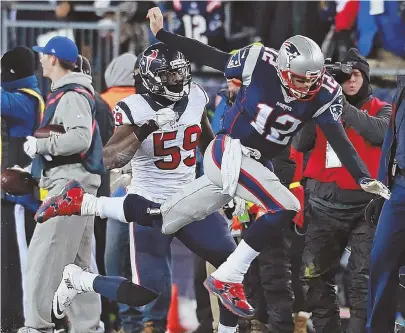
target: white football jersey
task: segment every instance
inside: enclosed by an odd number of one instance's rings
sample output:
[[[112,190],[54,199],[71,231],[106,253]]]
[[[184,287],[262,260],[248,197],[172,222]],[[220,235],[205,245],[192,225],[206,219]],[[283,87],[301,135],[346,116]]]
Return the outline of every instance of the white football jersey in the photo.
[[[128,193],[135,193],[157,202],[163,202],[169,197],[195,178],[196,150],[201,132],[201,120],[205,107],[209,100],[207,95],[201,86],[192,81],[189,96],[168,107],[176,111],[177,121],[173,125],[166,124],[163,129],[152,133],[145,139],[131,161],[132,173],[132,179],[128,189]],[[162,106],[154,101],[146,94],[134,94],[117,103],[114,109],[116,125],[134,124],[140,126],[152,118]]]

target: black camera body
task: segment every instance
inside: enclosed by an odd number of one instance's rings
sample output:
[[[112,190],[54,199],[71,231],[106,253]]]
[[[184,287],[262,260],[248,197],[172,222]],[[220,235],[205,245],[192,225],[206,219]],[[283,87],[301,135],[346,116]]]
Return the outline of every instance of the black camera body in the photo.
[[[352,74],[353,70],[352,66],[348,64],[343,64],[339,62],[334,63],[330,63],[330,59],[329,58],[325,60],[325,69],[327,73],[334,77],[335,80],[340,84],[350,79]]]

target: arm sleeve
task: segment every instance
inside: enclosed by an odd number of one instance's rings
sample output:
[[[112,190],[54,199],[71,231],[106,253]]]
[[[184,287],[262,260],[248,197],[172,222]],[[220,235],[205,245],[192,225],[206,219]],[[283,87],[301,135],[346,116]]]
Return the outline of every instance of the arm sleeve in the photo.
[[[192,62],[208,66],[223,72],[229,59],[231,55],[228,53],[219,50],[215,48],[202,43],[196,40],[181,36],[167,31],[162,29],[156,34],[156,38],[171,47],[185,54],[188,59]]]
[[[315,145],[316,135],[316,125],[315,121],[312,120],[303,126],[303,127],[293,138],[292,144],[295,149],[300,152],[306,153],[313,149]]]
[[[370,178],[370,175],[365,165],[358,155],[357,152],[348,138],[341,124],[336,122],[322,122],[318,124],[321,130],[324,134],[326,138],[342,163],[347,169],[354,179],[358,182],[361,178],[366,177]]]
[[[18,92],[8,92],[1,88],[1,115],[9,117],[19,119],[21,119],[25,121],[29,118],[34,116],[33,110],[37,110],[32,108],[34,98],[22,93]]]
[[[383,142],[385,134],[389,124],[391,116],[392,108],[389,104],[382,107],[379,111],[376,116],[371,116],[365,112],[363,112],[352,105],[346,102],[343,107],[342,120],[344,121],[365,139],[374,145],[381,146]]]
[[[59,136],[53,136],[43,139],[38,139],[37,144],[38,152],[43,155],[48,154],[55,156],[68,156],[73,154],[86,152],[90,147],[92,139],[92,122],[93,124],[91,109],[90,105],[86,98],[75,92],[67,92],[61,99],[55,112],[61,120],[66,132],[66,133]]]
[[[250,85],[252,75],[255,68],[260,55],[262,51],[263,47],[258,45],[250,45],[243,48],[238,51],[230,57],[225,70],[225,75],[227,79],[238,79],[246,86]]]

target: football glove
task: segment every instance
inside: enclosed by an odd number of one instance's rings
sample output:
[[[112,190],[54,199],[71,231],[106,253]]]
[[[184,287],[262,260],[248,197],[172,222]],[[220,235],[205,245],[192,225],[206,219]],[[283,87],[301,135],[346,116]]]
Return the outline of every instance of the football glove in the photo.
[[[23,145],[24,150],[27,155],[32,159],[37,153],[37,140],[35,137],[31,136],[27,136],[26,138],[26,142]]]
[[[377,180],[369,178],[360,178],[359,184],[363,190],[370,193],[379,195],[384,198],[388,200],[390,199],[391,193],[390,191],[384,184]]]

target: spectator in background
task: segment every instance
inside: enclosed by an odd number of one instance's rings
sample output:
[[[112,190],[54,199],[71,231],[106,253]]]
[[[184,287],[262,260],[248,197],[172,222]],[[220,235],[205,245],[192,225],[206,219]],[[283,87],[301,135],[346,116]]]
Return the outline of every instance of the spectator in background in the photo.
[[[400,10],[400,1],[360,1],[360,6],[357,24],[358,34],[358,47],[362,55],[368,58],[376,58],[376,61],[373,61],[373,67],[401,68],[405,67],[405,23],[404,14]]]
[[[107,90],[99,95],[109,104],[111,112],[112,112],[115,105],[122,99],[132,94],[136,93],[134,75],[135,65],[137,58],[136,56],[130,53],[124,53],[111,61],[104,74]]]
[[[260,41],[265,45],[272,48],[279,49],[284,41],[288,38],[293,35],[292,5],[291,3],[282,1],[260,1],[255,5],[256,17],[256,36],[254,40],[256,42]]]
[[[323,42],[322,49],[326,58],[332,58],[332,61],[341,61],[345,56],[349,49],[354,46],[355,36],[353,36],[355,25],[357,18],[360,4],[360,1],[355,0],[349,1],[342,0],[338,1],[320,1],[320,11],[321,17],[327,18],[333,22],[329,33]]]
[[[227,41],[225,37],[225,31],[224,26],[225,16],[224,7],[221,1],[187,1],[175,0],[166,2],[166,9],[173,13],[172,20],[172,32],[191,38],[195,39],[203,43],[217,48],[224,51],[228,51]]]
[[[1,168],[4,169],[18,165],[23,168],[31,165],[31,158],[25,154],[23,147],[26,136],[32,135],[39,123],[44,104],[38,87],[38,83],[34,73],[35,62],[34,53],[26,47],[17,47],[6,52],[1,59],[1,99],[2,145]],[[23,293],[25,281],[25,268],[26,248],[32,233],[34,224],[33,215],[37,209],[31,207],[31,202],[35,204],[35,200],[32,196],[16,197],[10,196],[2,191],[1,210],[1,321],[1,327],[4,332],[11,332],[22,326],[24,321],[23,298]],[[17,201],[28,209],[19,216],[15,215]],[[26,239],[17,238],[17,230],[18,226],[22,227],[23,235],[27,235]],[[25,220],[27,220],[27,233],[25,229]],[[23,245],[19,243],[25,241]]]
[[[84,22],[88,23],[100,21],[100,17],[95,14],[97,13],[90,11],[78,11],[74,8],[81,5],[88,6],[93,6],[94,1],[57,1],[57,5],[55,9],[55,17],[59,20],[70,22]],[[97,38],[97,32],[92,30],[88,30],[83,32],[75,29],[74,35],[75,41],[78,46],[79,53],[91,60],[93,55],[94,50],[92,48],[97,48],[97,42],[99,42],[99,38]]]
[[[122,276],[132,280],[130,254],[129,231],[129,224],[112,219],[108,219],[106,230],[106,245],[104,257],[106,274],[113,276]],[[108,66],[104,74],[107,90],[100,96],[106,101],[110,107],[111,114],[113,114],[113,109],[118,102],[126,97],[136,93],[134,74],[136,60],[136,56],[130,53],[125,53],[112,60]],[[118,303],[118,324],[120,328],[120,333],[130,332],[135,332],[139,315],[139,313],[136,309],[125,304]],[[126,195],[126,186],[128,186],[131,178],[130,173],[131,170],[129,165],[120,169],[111,171],[110,189],[113,197],[118,197]]]
[[[375,196],[361,190],[341,162],[319,129],[310,123],[304,127],[297,142],[297,150],[306,152],[312,149],[304,174],[307,178],[307,186],[310,192],[309,202],[310,206],[310,220],[306,234],[303,256],[303,275],[302,279],[308,312],[311,312],[316,333],[341,333],[341,324],[335,288],[335,274],[345,247],[351,245],[351,251],[348,266],[350,276],[348,298],[350,306],[349,331],[353,333],[365,333],[369,263],[369,257],[375,229],[366,223],[364,216],[365,209],[370,200]],[[370,87],[370,68],[365,58],[359,55],[358,49],[350,49],[341,63],[352,65],[353,74],[345,75],[339,72],[336,78],[343,88],[343,108],[337,106],[335,116],[340,117],[348,137],[366,165],[372,177],[376,177],[381,148],[391,115],[391,106],[373,96]]]

